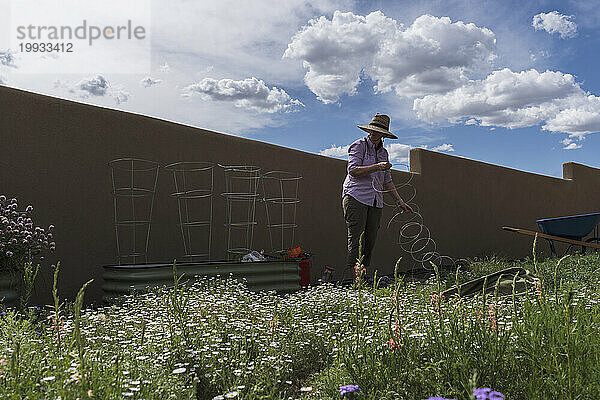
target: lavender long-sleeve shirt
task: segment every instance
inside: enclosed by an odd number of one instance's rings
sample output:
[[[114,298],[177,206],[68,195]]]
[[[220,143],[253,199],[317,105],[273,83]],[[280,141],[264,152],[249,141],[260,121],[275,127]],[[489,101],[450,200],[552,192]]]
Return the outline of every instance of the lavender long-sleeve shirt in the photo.
[[[381,143],[378,150],[368,136],[355,141],[351,144],[348,150],[349,157],[348,160],[347,175],[343,185],[342,197],[348,194],[361,203],[370,206],[383,207],[383,185],[392,182],[390,170],[378,171],[359,177],[352,177],[349,172],[354,168],[361,166],[367,166],[381,162],[389,162],[389,156],[387,151]]]

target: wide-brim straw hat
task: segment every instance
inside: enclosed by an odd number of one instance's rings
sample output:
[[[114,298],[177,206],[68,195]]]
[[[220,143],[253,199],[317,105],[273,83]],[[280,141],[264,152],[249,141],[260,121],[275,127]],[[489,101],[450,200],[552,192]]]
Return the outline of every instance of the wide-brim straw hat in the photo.
[[[361,129],[369,133],[372,131],[382,134],[385,137],[390,138],[397,139],[398,137],[390,132],[389,129],[390,120],[389,116],[377,113],[368,125],[356,125]]]

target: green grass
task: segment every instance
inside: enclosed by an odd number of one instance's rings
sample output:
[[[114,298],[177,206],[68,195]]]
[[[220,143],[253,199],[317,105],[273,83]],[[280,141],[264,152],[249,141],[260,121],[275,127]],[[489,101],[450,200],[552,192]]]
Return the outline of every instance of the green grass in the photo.
[[[433,396],[468,400],[474,387],[490,387],[503,393],[507,399],[600,399],[600,258],[595,254],[564,258],[557,269],[557,259],[509,261],[499,259],[473,260],[468,269],[457,274],[460,282],[512,266],[522,266],[539,274],[541,291],[514,298],[454,298],[439,302],[435,294],[455,283],[455,274],[444,275],[421,284],[404,282],[401,277],[390,288],[343,288],[325,285],[282,297],[271,293],[253,293],[234,281],[207,280],[128,298],[118,305],[94,310],[56,304],[58,319],[53,310],[31,311],[25,316],[10,312],[0,317],[0,399],[85,399],[90,397],[101,399],[209,399],[221,395],[244,399],[339,399],[339,385],[359,384],[364,399],[426,399]]]

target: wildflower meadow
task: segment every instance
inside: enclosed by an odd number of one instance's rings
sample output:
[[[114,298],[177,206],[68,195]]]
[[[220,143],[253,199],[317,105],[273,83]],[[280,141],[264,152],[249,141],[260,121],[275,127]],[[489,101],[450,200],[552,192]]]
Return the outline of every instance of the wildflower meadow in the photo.
[[[134,294],[109,307],[82,309],[85,285],[73,304],[63,304],[56,294],[51,307],[4,311],[0,317],[0,398],[5,399],[313,399],[600,399],[600,277],[600,258],[596,253],[558,259],[509,261],[497,259],[475,260],[455,273],[439,272],[425,282],[409,282],[399,272],[390,285],[366,284],[361,268],[352,286],[321,284],[293,294],[252,293],[241,282],[225,279],[201,279],[194,282],[181,282],[174,264],[174,285],[152,292]],[[444,298],[440,292],[449,286],[511,266],[523,266],[541,278],[538,285],[526,295],[460,297]],[[55,287],[61,286],[60,266],[55,272]]]

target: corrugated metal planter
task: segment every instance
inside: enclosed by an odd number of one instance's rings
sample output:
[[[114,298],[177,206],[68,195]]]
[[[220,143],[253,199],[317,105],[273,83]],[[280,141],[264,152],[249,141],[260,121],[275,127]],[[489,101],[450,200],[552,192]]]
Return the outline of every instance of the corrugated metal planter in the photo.
[[[182,280],[193,280],[195,276],[220,277],[246,278],[246,283],[250,290],[256,291],[269,290],[275,290],[279,293],[293,292],[300,289],[299,282],[300,281],[298,262],[288,261],[234,262],[215,262],[177,263],[177,271],[178,275],[184,274]],[[147,264],[112,266],[104,266],[103,301],[107,303],[116,297],[129,293],[133,290],[141,291],[149,287],[156,287],[173,285],[173,264]]]
[[[21,285],[22,281],[21,274],[15,272],[9,271],[4,271],[0,270],[0,301],[4,306],[9,307],[15,307],[18,305],[19,297],[19,292]]]

